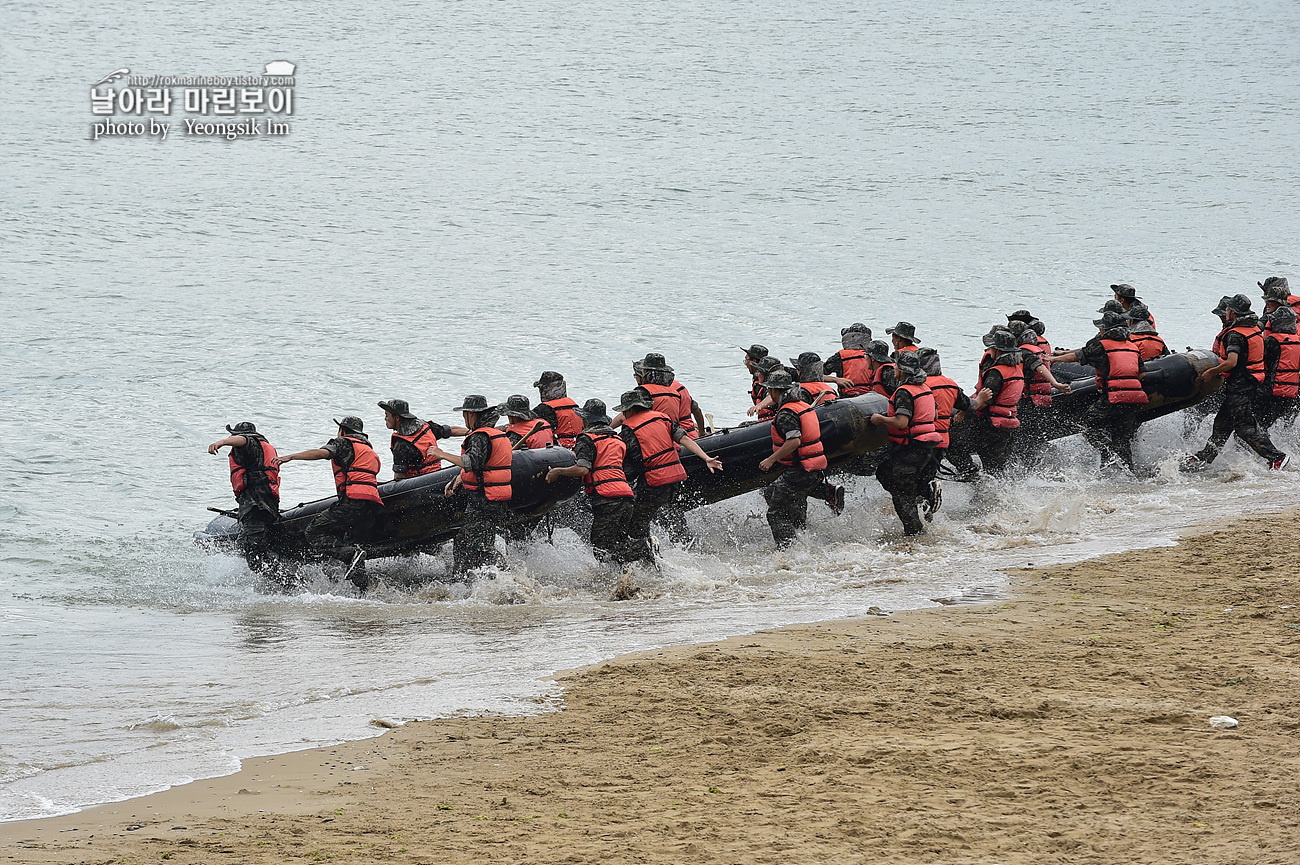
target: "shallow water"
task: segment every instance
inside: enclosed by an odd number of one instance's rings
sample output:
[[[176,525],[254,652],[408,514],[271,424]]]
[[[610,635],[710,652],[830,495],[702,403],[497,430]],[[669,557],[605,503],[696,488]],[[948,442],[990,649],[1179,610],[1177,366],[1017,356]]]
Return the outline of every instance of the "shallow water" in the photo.
[[[276,7],[228,3],[218,22],[199,6],[127,3],[102,16],[69,4],[11,4],[0,11],[0,68],[11,87],[9,120],[1,125],[0,294],[8,320],[0,347],[0,682],[0,819],[55,813],[233,769],[239,758],[379,732],[370,722],[480,711],[537,711],[559,698],[546,674],[621,652],[792,623],[926,605],[973,588],[1005,588],[1004,569],[1171,541],[1181,525],[1297,503],[1300,485],[1233,447],[1207,476],[1177,477],[1172,459],[1205,436],[1170,417],[1143,430],[1138,456],[1161,469],[1154,480],[1096,479],[1096,456],[1077,438],[1054,445],[1039,470],[999,486],[950,487],[933,537],[905,542],[876,482],[857,478],[842,518],[815,503],[805,544],[774,555],[756,494],[693,514],[700,540],[688,550],[667,546],[662,574],[641,574],[642,597],[619,604],[574,535],[510,548],[507,571],[468,589],[388,589],[359,600],[322,577],[298,597],[261,595],[241,562],[195,549],[189,535],[230,499],[223,461],[204,453],[226,423],[252,418],[284,452],[321,444],[344,411],[379,427],[378,399],[398,395],[443,422],[464,392],[523,393],[543,368],[565,371],[574,397],[618,397],[634,356],[661,349],[720,424],[742,416],[748,382],[734,346],[759,341],[786,355],[835,349],[839,327],[861,319],[879,331],[905,317],[966,385],[984,330],[1017,306],[1044,316],[1054,344],[1079,345],[1111,281],[1138,285],[1171,346],[1209,344],[1216,298],[1293,271],[1298,177],[1295,92],[1300,13],[1293,4],[945,4],[767,4],[499,4]],[[293,133],[281,140],[89,140],[88,84],[124,65],[137,74],[250,74],[281,56],[299,63]],[[299,463],[285,469],[286,504],[330,493],[327,469]],[[440,572],[438,556],[377,563],[390,585]],[[1300,454],[1294,431],[1279,440]]]

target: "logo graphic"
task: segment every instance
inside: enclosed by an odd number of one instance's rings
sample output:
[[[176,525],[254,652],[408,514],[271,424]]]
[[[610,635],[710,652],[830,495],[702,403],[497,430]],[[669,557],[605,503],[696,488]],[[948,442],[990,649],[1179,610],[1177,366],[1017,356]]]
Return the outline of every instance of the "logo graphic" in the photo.
[[[295,69],[295,64],[282,60],[266,63],[265,70],[265,74],[271,76],[290,76],[294,75]]]
[[[131,71],[127,68],[123,68],[116,70],[95,83],[92,87],[98,87],[103,84],[114,81],[126,75]]]

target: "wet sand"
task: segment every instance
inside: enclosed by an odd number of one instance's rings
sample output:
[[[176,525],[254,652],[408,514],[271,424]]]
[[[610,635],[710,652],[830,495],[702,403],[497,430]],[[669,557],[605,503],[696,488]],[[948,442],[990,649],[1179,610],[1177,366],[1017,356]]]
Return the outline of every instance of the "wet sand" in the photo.
[[[682,862],[1295,863],[1300,856],[1300,571],[1300,512],[1225,524],[1178,545],[1014,574],[1010,600],[776,630],[733,640],[629,656],[567,675],[564,710],[528,718],[454,719],[408,725],[378,739],[246,762],[241,773],[57,819],[0,824],[0,861],[77,863],[136,862]],[[1236,730],[1215,730],[1207,720],[1221,714],[1240,720]]]

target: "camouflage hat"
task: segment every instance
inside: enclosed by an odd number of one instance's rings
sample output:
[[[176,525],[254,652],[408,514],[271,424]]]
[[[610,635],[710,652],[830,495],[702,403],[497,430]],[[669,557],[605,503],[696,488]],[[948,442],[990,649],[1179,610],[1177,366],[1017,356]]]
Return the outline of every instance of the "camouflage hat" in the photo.
[[[880,340],[874,340],[864,348],[867,357],[881,363],[888,363],[891,359],[891,349],[888,344]]]
[[[801,370],[821,364],[822,360],[817,352],[803,352],[796,358],[791,358],[790,363],[796,368]]]
[[[472,394],[465,397],[461,406],[453,407],[452,411],[473,412],[480,413],[489,410],[489,405],[485,396],[476,394]]]
[[[359,417],[353,416],[345,416],[341,419],[335,419],[333,422],[342,429],[359,433],[363,433],[363,422]]]
[[[900,321],[894,327],[885,329],[888,335],[896,336],[912,344],[917,344],[915,326],[907,321]]]
[[[639,387],[623,393],[619,405],[615,406],[615,410],[621,412],[625,412],[634,408],[649,409],[653,409],[653,400],[650,394],[643,389]]]
[[[530,410],[529,399],[523,395],[512,395],[506,401],[503,408],[503,413],[508,416],[528,420],[535,418],[536,416],[534,412]]]
[[[941,375],[942,371],[939,353],[935,348],[922,348],[917,351],[916,354],[924,370],[930,375]]]
[[[1031,345],[1036,346],[1038,343],[1038,333],[1030,326],[1026,325],[1016,335],[1018,345]]]
[[[1009,320],[1006,329],[1018,338],[1028,329],[1026,322],[1016,319],[1014,320]]]
[[[994,331],[992,335],[992,343],[991,347],[997,351],[1002,352],[1012,351],[1016,349],[1018,345],[1016,338],[1009,330],[999,328]]]
[[[746,357],[752,361],[757,361],[768,356],[769,352],[768,348],[759,344],[752,344],[748,349],[743,349]]]
[[[246,434],[244,433],[256,434],[257,430],[255,424],[251,422],[239,422],[232,426],[227,424],[225,428],[228,433],[235,434]]]
[[[606,405],[602,400],[593,398],[586,401],[581,408],[575,409],[575,413],[583,419],[587,425],[597,425],[601,424],[608,425],[613,421],[608,415]]]
[[[377,405],[385,411],[406,419],[413,419],[417,416],[410,412],[409,405],[407,401],[399,399],[391,399],[378,402]]]
[[[536,388],[544,387],[555,383],[564,382],[564,377],[561,373],[553,371],[544,371],[532,386]]]
[[[1226,295],[1221,297],[1216,307],[1210,312],[1222,318],[1224,315],[1231,297]]]
[[[1258,284],[1263,292],[1263,296],[1265,300],[1286,303],[1290,295],[1288,279],[1280,277],[1270,277],[1263,282]]]
[[[1093,321],[1094,326],[1104,330],[1108,330],[1125,326],[1129,321],[1123,314],[1110,311],[1106,311],[1101,318]]]
[[[870,338],[872,333],[871,329],[863,323],[854,323],[847,327],[841,329],[841,336],[843,337],[853,333],[862,333],[866,334],[867,338]]]
[[[916,383],[925,380],[926,374],[922,362],[915,352],[900,352],[895,363],[896,369],[903,380],[908,383]]]
[[[639,370],[645,370],[665,372],[673,372],[673,368],[668,365],[663,354],[657,353],[647,353],[643,359],[638,362],[634,362],[634,369]]]
[[[1097,310],[1098,314],[1103,314],[1107,312],[1113,312],[1123,314],[1125,310],[1122,304],[1118,300],[1112,299],[1107,301],[1102,307]]]
[[[1040,337],[1045,334],[1045,323],[1039,319],[1035,319],[1030,322],[1030,328]]]
[[[1237,294],[1228,299],[1226,308],[1240,315],[1252,314],[1251,302],[1249,298],[1243,294]]]
[[[1271,331],[1292,334],[1296,333],[1297,325],[1297,315],[1293,308],[1287,305],[1282,305],[1266,317]]]
[[[1128,284],[1111,284],[1110,288],[1114,292],[1116,296],[1122,299],[1131,300],[1137,299],[1136,290],[1134,287]]]
[[[1033,321],[1035,317],[1027,310],[1021,309],[1022,310],[1017,310],[1006,316],[1009,322],[1018,321],[1026,323]]]
[[[1000,331],[1007,331],[1006,327],[999,325],[994,325],[988,332],[981,337],[983,345],[987,348],[993,347],[996,334]]]
[[[1150,316],[1150,311],[1146,304],[1136,300],[1124,314],[1127,319],[1134,320],[1138,320],[1147,321]]]
[[[787,391],[797,386],[788,372],[784,370],[776,370],[767,376],[765,381],[761,386],[768,390],[783,391]]]
[[[778,358],[769,355],[754,361],[755,372],[769,375],[772,371],[785,368]]]

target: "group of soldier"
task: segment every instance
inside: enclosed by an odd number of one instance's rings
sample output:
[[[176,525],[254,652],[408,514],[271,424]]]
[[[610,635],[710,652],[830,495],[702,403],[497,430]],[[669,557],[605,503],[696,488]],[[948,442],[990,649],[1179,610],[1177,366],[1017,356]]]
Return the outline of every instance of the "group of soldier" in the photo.
[[[1042,320],[1020,309],[987,332],[972,395],[943,373],[938,351],[921,347],[913,324],[903,321],[885,330],[891,342],[873,339],[870,327],[856,322],[841,331],[841,349],[826,359],[807,351],[785,365],[759,344],[744,350],[744,363],[752,378],[750,415],[771,423],[772,453],[759,462],[761,472],[781,472],[764,490],[769,525],[778,548],[788,546],[807,521],[807,500],[820,498],[836,515],[844,509],[844,488],[829,482],[817,405],[830,400],[876,392],[888,400],[886,409],[870,416],[871,424],[887,428],[890,445],[874,469],[908,535],[921,533],[941,504],[940,466],[946,459],[957,479],[969,480],[981,471],[998,472],[1015,453],[1021,421],[1051,404],[1053,392],[1072,389],[1054,376],[1051,364],[1077,362],[1092,367],[1098,393],[1081,430],[1104,458],[1134,468],[1132,446],[1140,407],[1149,401],[1142,384],[1146,362],[1169,353],[1149,310],[1129,284],[1116,284],[1095,325],[1099,333],[1076,351],[1051,348]],[[535,407],[521,394],[494,405],[481,395],[468,395],[458,407],[464,425],[446,425],[417,417],[403,399],[382,400],[396,480],[417,477],[451,464],[460,468],[444,495],[465,497],[465,522],[453,540],[453,572],[461,573],[492,562],[511,499],[511,466],[514,450],[560,446],[573,451],[574,465],[548,469],[546,481],[581,478],[592,515],[590,542],[598,559],[617,564],[653,560],[652,522],[681,525],[675,489],[686,477],[680,448],[696,455],[712,473],[724,468],[696,442],[708,430],[702,410],[661,354],[651,353],[632,364],[636,387],[623,394],[612,418],[604,401],[589,398],[581,407],[568,396],[564,375],[548,370],[533,384],[540,396]],[[271,563],[270,532],[279,515],[279,471],[289,461],[330,460],[338,499],[310,522],[305,533],[313,549],[347,563],[347,578],[365,590],[365,545],[384,503],[377,488],[381,461],[357,416],[335,420],[338,433],[323,446],[281,457],[250,421],[226,427],[230,435],[208,447],[211,454],[230,446],[230,470],[247,558],[256,569]],[[1208,466],[1233,433],[1278,470],[1290,460],[1270,442],[1267,427],[1296,413],[1300,386],[1300,338],[1295,334],[1300,297],[1290,295],[1287,280],[1273,276],[1263,283],[1265,315],[1256,316],[1246,295],[1224,297],[1214,311],[1223,323],[1213,349],[1221,361],[1202,376],[1224,377],[1223,396],[1208,444],[1180,466],[1189,472]],[[440,441],[462,437],[459,454],[442,449]]]

